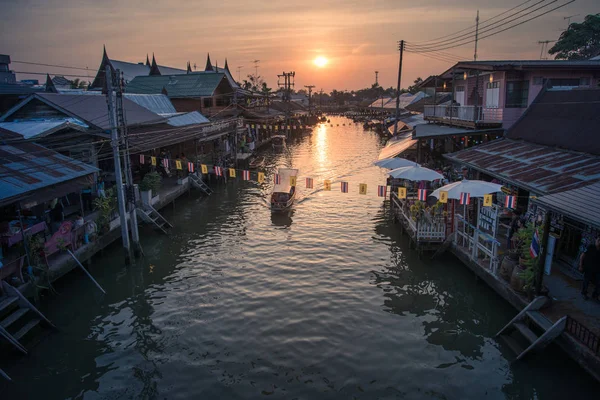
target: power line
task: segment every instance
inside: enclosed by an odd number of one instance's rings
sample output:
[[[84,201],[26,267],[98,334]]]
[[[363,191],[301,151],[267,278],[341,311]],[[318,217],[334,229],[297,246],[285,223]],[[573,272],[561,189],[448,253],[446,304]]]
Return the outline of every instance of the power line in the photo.
[[[61,68],[70,69],[84,70],[89,71],[89,68],[85,67],[86,68],[80,67],[62,65],[58,65],[34,62],[20,61],[11,60],[11,63],[17,63],[22,64],[35,65],[53,67]]]
[[[450,35],[455,35],[464,32],[468,30],[474,29],[477,25],[473,25],[469,27],[455,32],[450,34],[439,37],[425,41],[421,42],[419,42],[419,44],[423,43],[423,44],[436,41],[437,40],[446,38]],[[481,22],[483,24],[503,15],[520,7],[534,0],[528,0],[524,2],[495,16]]]
[[[547,0],[540,0],[528,7],[514,13],[491,24],[479,23],[479,29],[483,29],[492,30],[494,26],[497,28],[502,26],[512,21],[520,18],[527,15],[523,13],[539,4],[543,3]],[[443,40],[437,41],[427,44],[413,43],[413,46],[418,47],[429,48],[448,43],[452,41],[466,37],[472,37],[476,35],[478,30],[478,23],[474,25],[475,29],[467,33],[458,36],[452,35],[448,37]],[[552,2],[547,4],[541,8],[545,7],[559,0],[553,0]],[[512,18],[512,20],[506,22],[502,24],[500,23]],[[518,16],[515,18],[512,17]],[[498,26],[495,25],[501,24]]]
[[[22,74],[41,75],[50,75],[49,73],[45,72],[38,72],[20,71],[14,71],[12,72]],[[89,79],[90,78],[89,76],[70,74],[60,74],[60,76],[67,77],[85,78]]]
[[[572,0],[560,5],[528,19],[512,25],[508,27],[481,37],[479,37],[479,40],[494,36],[498,34],[506,31],[523,24],[536,19],[547,14],[563,7],[576,1],[577,0]],[[421,53],[432,52],[454,48],[463,46],[470,43],[472,43],[476,40],[471,40],[466,42],[439,48],[437,49],[423,50],[425,49],[418,49],[406,50],[414,53]]]

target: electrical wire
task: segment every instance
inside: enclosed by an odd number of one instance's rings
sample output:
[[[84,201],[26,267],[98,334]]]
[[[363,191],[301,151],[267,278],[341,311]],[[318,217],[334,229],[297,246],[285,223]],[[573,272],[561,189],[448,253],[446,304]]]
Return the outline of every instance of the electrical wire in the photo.
[[[85,67],[86,68],[80,67],[62,65],[58,65],[41,63],[24,61],[19,61],[11,60],[11,63],[15,63],[31,65],[35,65],[53,67],[59,68],[70,69],[84,70],[89,71],[89,68]]]
[[[444,39],[452,35],[456,35],[465,31],[474,29],[478,26],[477,25],[473,25],[469,27],[440,37],[439,37],[425,41],[419,42],[415,44],[424,44],[428,43],[433,42],[440,39]],[[482,24],[490,21],[496,18],[516,9],[534,0],[528,0],[524,2],[495,16],[481,22]]]
[[[414,47],[431,48],[437,46],[444,45],[450,42],[466,37],[475,37],[477,32],[482,33],[498,28],[523,17],[530,13],[546,7],[558,1],[559,0],[553,0],[549,3],[547,3],[537,9],[525,14],[526,11],[546,1],[547,0],[539,0],[539,1],[522,10],[519,11],[501,19],[491,24],[479,24],[479,27],[473,31],[462,35],[449,37],[444,40],[439,41],[424,45],[417,43],[413,43],[412,46]],[[504,23],[502,22],[510,19],[511,20]]]
[[[482,40],[486,38],[491,37],[531,21],[549,13],[564,7],[569,4],[574,2],[577,0],[572,0],[560,5],[528,19],[520,22],[498,31],[479,37],[478,40]],[[413,49],[411,50],[407,49],[408,52],[417,53],[423,53],[432,52],[454,48],[463,46],[467,44],[475,42],[475,39],[463,43],[457,44],[452,45],[431,50],[417,50]]]

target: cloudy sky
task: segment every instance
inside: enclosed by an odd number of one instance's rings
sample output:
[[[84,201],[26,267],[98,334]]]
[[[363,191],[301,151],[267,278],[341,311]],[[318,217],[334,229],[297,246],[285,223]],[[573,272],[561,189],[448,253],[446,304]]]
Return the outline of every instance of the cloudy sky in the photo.
[[[397,41],[403,39],[414,44],[446,36],[474,25],[477,8],[483,21],[520,4],[526,0],[284,0],[222,0],[218,1],[144,0],[0,0],[3,22],[0,26],[0,53],[11,55],[12,60],[89,67],[91,77],[95,76],[105,43],[110,58],[133,62],[144,61],[147,54],[155,54],[159,64],[184,68],[188,60],[203,69],[208,51],[213,62],[222,66],[226,57],[235,78],[240,65],[242,77],[254,71],[253,60],[259,59],[259,74],[265,77],[270,86],[276,86],[278,73],[296,70],[296,86],[313,84],[328,91],[334,88],[351,90],[365,87],[374,82],[374,71],[378,69],[381,86],[395,86],[398,63]],[[479,59],[540,59],[539,40],[556,40],[567,24],[564,17],[577,14],[571,21],[580,22],[586,14],[600,12],[599,0],[578,0],[573,3],[538,19],[481,41],[479,45]],[[427,57],[414,53],[405,53],[402,87],[406,87],[417,77],[439,73],[451,66],[450,62]],[[12,70],[87,75],[84,71],[12,63]],[[473,43],[444,51],[455,57],[473,59]],[[550,9],[570,0],[532,0],[520,8],[536,5],[530,11],[548,2]],[[329,63],[320,69],[312,61],[319,56],[327,57]],[[18,73],[18,79],[33,77]]]

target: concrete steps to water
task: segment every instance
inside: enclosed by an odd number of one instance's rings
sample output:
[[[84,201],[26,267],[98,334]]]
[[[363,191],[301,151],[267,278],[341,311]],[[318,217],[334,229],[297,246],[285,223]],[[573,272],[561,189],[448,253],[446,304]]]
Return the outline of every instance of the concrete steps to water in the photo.
[[[496,336],[502,339],[514,352],[517,356],[517,360],[521,359],[530,352],[534,350],[541,350],[559,336],[564,331],[566,324],[566,316],[562,318],[554,324],[538,311],[549,301],[546,297],[537,297],[503,328]]]

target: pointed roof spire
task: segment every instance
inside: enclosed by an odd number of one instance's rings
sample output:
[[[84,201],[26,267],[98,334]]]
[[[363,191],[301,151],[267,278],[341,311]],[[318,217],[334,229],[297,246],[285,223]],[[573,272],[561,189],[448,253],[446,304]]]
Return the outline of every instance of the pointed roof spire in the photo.
[[[217,72],[218,72],[218,61],[216,61],[214,71]]]
[[[150,76],[161,75],[160,71],[155,59],[154,53],[153,52],[153,57],[149,74]]]
[[[230,72],[229,69],[227,59],[226,57],[225,62],[225,64],[224,69],[228,71],[226,72]]]
[[[205,71],[214,71],[214,70],[211,63],[210,58],[210,56],[208,52],[207,54],[207,60],[206,64]]]
[[[187,72],[188,74],[192,72],[190,61],[188,61],[187,64]]]
[[[45,92],[48,93],[58,93],[58,91],[56,87],[49,74],[47,74],[45,88]]]
[[[164,94],[162,95],[168,96],[168,92],[166,88],[166,87],[163,86],[162,91],[161,89],[161,94]]]
[[[151,66],[148,55],[147,53],[147,57],[145,65],[149,67]]]

